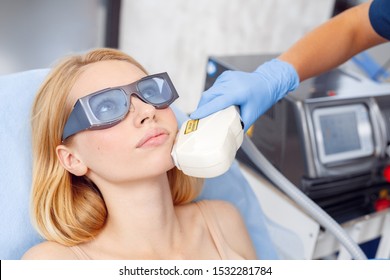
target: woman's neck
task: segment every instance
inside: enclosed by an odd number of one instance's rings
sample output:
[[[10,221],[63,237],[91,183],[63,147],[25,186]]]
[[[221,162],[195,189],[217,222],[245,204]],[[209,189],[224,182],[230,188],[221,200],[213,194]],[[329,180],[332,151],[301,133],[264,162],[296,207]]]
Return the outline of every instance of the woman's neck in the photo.
[[[135,182],[125,186],[107,186],[101,188],[108,212],[106,224],[101,233],[97,236],[96,241],[103,246],[107,244],[116,251],[120,250],[120,254],[130,253],[130,255],[141,253],[144,255],[150,254],[152,258],[155,255],[164,254],[181,247],[180,242],[182,233],[180,227],[173,204],[169,184],[166,175],[160,177],[142,181]],[[114,247],[118,246],[115,250]]]

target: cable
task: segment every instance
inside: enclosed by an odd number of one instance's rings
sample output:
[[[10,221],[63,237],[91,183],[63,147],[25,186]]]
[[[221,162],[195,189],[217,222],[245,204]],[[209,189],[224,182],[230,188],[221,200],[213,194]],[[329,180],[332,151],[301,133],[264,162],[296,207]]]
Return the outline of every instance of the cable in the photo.
[[[341,226],[320,207],[308,197],[298,188],[294,185],[269,162],[256,147],[247,135],[245,135],[243,143],[241,147],[246,154],[251,160],[270,180],[290,197],[294,201],[304,209],[321,225],[326,229],[330,231],[347,250],[355,260],[367,260],[366,256],[359,246],[345,231]]]

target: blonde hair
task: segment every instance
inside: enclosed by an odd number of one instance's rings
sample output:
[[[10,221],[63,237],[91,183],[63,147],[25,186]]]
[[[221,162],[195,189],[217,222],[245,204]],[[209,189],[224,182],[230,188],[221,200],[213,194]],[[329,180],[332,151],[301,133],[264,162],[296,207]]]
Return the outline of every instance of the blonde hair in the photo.
[[[74,176],[62,167],[56,155],[56,148],[61,142],[61,138],[65,123],[70,113],[70,106],[65,106],[70,90],[86,65],[99,61],[110,60],[119,60],[131,63],[146,73],[147,72],[138,62],[128,55],[118,50],[104,48],[93,50],[83,55],[77,55],[66,58],[55,67],[46,79],[36,96],[32,111],[32,138],[33,160],[32,199],[32,213],[33,223],[42,236],[48,240],[57,242],[67,246],[72,246],[90,240],[98,234],[104,225],[107,217],[107,210],[102,195],[94,183],[85,176],[81,177]],[[174,167],[167,174],[171,189],[172,197],[174,205],[187,203],[195,199],[201,190],[202,180],[187,176]]]

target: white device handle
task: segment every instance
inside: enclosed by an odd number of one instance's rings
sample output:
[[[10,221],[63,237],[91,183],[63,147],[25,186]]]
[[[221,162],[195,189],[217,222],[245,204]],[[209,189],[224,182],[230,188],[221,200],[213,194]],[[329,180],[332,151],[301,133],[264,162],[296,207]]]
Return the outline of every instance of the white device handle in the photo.
[[[226,172],[230,167],[235,157],[237,151],[241,145],[243,140],[243,125],[237,107],[232,106],[201,119],[195,120],[188,120],[181,126],[171,153],[172,157],[177,168],[183,171],[185,174],[196,177],[205,178],[216,177]]]

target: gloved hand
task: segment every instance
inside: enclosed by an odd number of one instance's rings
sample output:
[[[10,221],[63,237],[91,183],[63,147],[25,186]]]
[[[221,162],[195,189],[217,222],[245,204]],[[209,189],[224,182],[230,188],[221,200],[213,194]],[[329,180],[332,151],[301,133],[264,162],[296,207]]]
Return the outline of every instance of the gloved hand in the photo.
[[[244,124],[244,129],[246,132],[249,128],[257,119],[261,115],[289,92],[295,90],[299,83],[299,78],[297,73],[293,66],[278,59],[273,59],[257,67],[255,71],[250,73],[238,71],[226,71],[220,75],[212,86],[203,93],[197,109],[189,117],[195,119],[202,118],[232,105],[239,105],[241,117]]]

